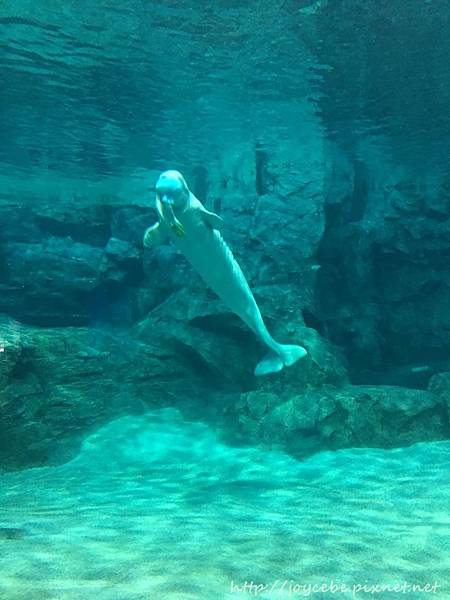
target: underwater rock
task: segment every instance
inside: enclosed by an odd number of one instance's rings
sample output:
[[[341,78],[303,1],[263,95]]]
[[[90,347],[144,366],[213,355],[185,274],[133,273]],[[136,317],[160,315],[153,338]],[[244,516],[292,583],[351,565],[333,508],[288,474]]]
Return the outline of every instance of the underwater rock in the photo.
[[[415,173],[412,167],[399,166],[392,170],[380,152],[370,148],[361,151],[360,159],[351,165],[342,160],[342,151],[336,151],[335,168],[330,174],[344,189],[337,193],[336,182],[330,183],[326,203],[326,225],[318,256],[322,266],[318,274],[314,314],[332,340],[345,348],[351,367],[351,373],[356,381],[371,381],[371,371],[383,371],[388,356],[389,368],[401,365],[443,360],[448,354],[450,346],[446,333],[450,326],[450,268],[448,264],[448,241],[450,233],[449,196],[444,172],[436,172],[432,178]]]
[[[410,445],[417,442],[447,439],[450,432],[446,401],[436,394],[425,391],[386,386],[356,386],[348,385],[341,387],[326,385],[319,388],[307,386],[305,390],[295,395],[286,392],[276,393],[264,391],[252,391],[242,395],[235,403],[233,413],[239,424],[241,438],[250,443],[259,443],[286,450],[298,457],[304,457],[316,452],[354,447],[368,447],[391,448]]]
[[[107,285],[113,283],[126,285],[135,284],[142,279],[143,275],[142,264],[142,250],[140,250],[132,243],[116,238],[111,237],[104,250],[104,257],[100,269],[102,284]]]
[[[258,345],[254,334],[232,313],[198,281],[195,287],[185,288],[173,293],[152,310],[132,329],[132,335],[144,343],[156,344],[189,366],[191,370],[192,381],[202,381],[207,385],[212,385],[213,389],[226,389],[230,390],[249,389],[254,381],[253,369],[258,359]]]
[[[111,222],[110,220],[111,235],[113,238],[122,240],[127,242],[138,248],[142,248],[142,237],[143,233],[153,218],[153,211],[150,207],[144,208],[137,206],[126,206],[120,205],[111,210]]]
[[[428,387],[429,391],[441,397],[447,408],[447,417],[450,431],[450,372],[441,372],[443,373],[438,373],[432,376],[429,382]]]
[[[261,197],[257,203],[252,226],[249,230],[248,243],[253,251],[249,251],[249,256],[256,252],[262,256],[258,262],[257,284],[262,285],[272,285],[280,283],[288,283],[291,287],[297,273],[301,282],[305,280],[304,272],[310,267],[309,260],[315,253],[319,245],[323,232],[323,220],[321,203],[317,199],[313,202],[301,195],[301,190],[296,193],[292,192],[293,198],[286,198],[282,196],[273,194]]]
[[[105,248],[105,254],[117,263],[128,265],[128,264],[135,265],[141,259],[141,254],[135,246],[129,242],[113,237],[109,239],[109,240]]]
[[[158,344],[175,355],[180,355],[191,365],[193,376],[211,384],[213,389],[222,389],[242,391],[258,387],[265,387],[265,383],[254,378],[253,369],[266,351],[253,332],[224,305],[204,284],[195,273],[189,280],[187,270],[181,276],[186,282],[182,288],[165,295],[129,333],[144,343]],[[305,326],[299,306],[292,310],[299,299],[290,286],[278,284],[255,289],[255,294],[269,329],[281,343],[295,343],[307,346],[309,356],[298,365],[268,377],[268,384],[271,388],[291,386],[301,387],[307,384],[340,383],[347,380],[347,373],[338,351],[313,329]]]
[[[204,399],[214,396],[219,414],[225,402],[227,420],[239,426],[243,440],[278,445],[299,456],[325,449],[362,445],[397,446],[447,435],[444,420],[446,409],[443,379],[432,379],[432,394],[399,388],[348,386],[347,362],[340,353],[346,350],[352,381],[384,372],[386,347],[394,364],[419,350],[437,353],[448,346],[450,275],[445,258],[449,227],[445,212],[448,198],[411,187],[400,172],[378,186],[366,187],[368,156],[353,165],[341,150],[331,158],[338,164],[323,198],[324,166],[312,160],[309,171],[299,172],[285,147],[264,155],[257,174],[251,160],[243,160],[241,166],[217,164],[206,180],[203,172],[196,178],[209,208],[219,210],[225,219],[226,235],[248,279],[269,328],[277,339],[304,344],[310,354],[303,362],[263,381],[254,379],[252,370],[264,352],[252,333],[222,305],[171,246],[142,251],[142,233],[153,218],[151,209],[126,204],[114,206],[102,200],[96,205],[75,207],[68,202],[55,206],[41,204],[27,214],[8,206],[1,210],[11,229],[0,238],[0,311],[40,326],[81,325],[99,321],[132,327],[120,334],[103,329],[36,329],[16,324],[19,335],[0,355],[0,447],[0,460],[10,465],[40,464],[70,456],[88,429],[118,413],[166,403],[191,405],[201,397],[191,414],[201,415]],[[225,181],[225,173],[236,171],[233,181]],[[325,339],[325,335],[340,345],[339,350]]]
[[[34,328],[3,318],[0,323],[0,464],[7,469],[68,460],[78,449],[81,437],[95,426],[118,414],[140,411],[156,402],[159,406],[169,400],[171,393],[175,395],[187,378],[186,369],[169,356],[163,356],[159,349],[143,345],[111,332],[82,328]],[[176,377],[175,383],[170,386],[170,377]]]
[[[185,306],[187,292],[180,291],[153,311],[127,335],[115,330],[78,328],[35,328],[4,318],[0,324],[0,466],[8,469],[66,461],[76,453],[81,439],[95,427],[116,415],[145,411],[150,407],[175,406],[194,419],[212,419],[230,441],[261,444],[286,450],[295,456],[302,457],[322,450],[358,446],[397,447],[423,440],[442,439],[449,435],[447,381],[444,376],[435,376],[431,392],[384,386],[352,386],[347,384],[346,371],[337,353],[313,330],[300,326],[284,330],[290,335],[300,333],[310,353],[302,364],[263,380],[253,377],[253,367],[262,350],[237,318],[223,310],[219,301],[200,293]]]
[[[0,311],[20,320],[43,324],[73,324],[88,321],[92,295],[100,283],[100,267],[103,256],[103,249],[92,246],[50,236],[41,243],[31,244],[15,242],[2,244],[2,293],[0,297]]]
[[[83,325],[89,323],[102,309],[115,300],[114,292],[122,286],[129,293],[142,277],[142,252],[132,244],[123,240],[111,238],[104,249],[96,246],[75,242],[70,238],[48,237],[41,243],[30,244],[19,242],[4,243],[1,247],[1,260],[3,267],[0,271],[0,311],[25,322],[44,326],[59,325]]]
[[[109,304],[113,305],[119,292],[132,296],[135,287],[142,278],[142,233],[149,218],[150,209],[112,205],[106,201],[89,203],[85,200],[75,203],[73,198],[55,198],[51,204],[46,201],[32,202],[29,207],[7,205],[0,207],[0,218],[3,228],[0,238],[0,311],[24,322],[40,325],[85,325],[98,315],[101,303],[107,310]]]
[[[33,209],[34,220],[40,232],[42,237],[46,235],[50,237],[69,238],[76,242],[100,247],[104,246],[110,236],[110,207],[103,204],[91,203],[84,203],[80,206],[75,200],[62,202],[56,197],[53,202],[48,204],[40,203]]]

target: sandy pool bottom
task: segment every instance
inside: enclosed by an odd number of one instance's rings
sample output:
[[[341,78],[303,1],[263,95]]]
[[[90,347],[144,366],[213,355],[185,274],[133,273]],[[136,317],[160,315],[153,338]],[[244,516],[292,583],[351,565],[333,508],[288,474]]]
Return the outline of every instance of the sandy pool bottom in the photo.
[[[322,453],[300,463],[282,453],[248,448],[234,448],[223,445],[206,425],[184,421],[175,410],[164,410],[141,416],[128,416],[109,423],[87,439],[76,459],[62,466],[35,469],[0,475],[0,600],[183,600],[312,598],[316,599],[377,598],[381,600],[400,598],[450,598],[450,442],[420,444],[404,449],[387,451],[362,449]]]

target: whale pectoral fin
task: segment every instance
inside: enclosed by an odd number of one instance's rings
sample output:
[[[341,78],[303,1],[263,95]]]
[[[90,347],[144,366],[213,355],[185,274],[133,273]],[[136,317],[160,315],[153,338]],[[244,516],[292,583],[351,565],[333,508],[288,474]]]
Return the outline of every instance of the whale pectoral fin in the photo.
[[[183,237],[185,234],[185,230],[183,226],[179,220],[174,217],[174,221],[170,225],[171,228],[174,233],[177,237]]]
[[[211,212],[204,208],[202,208],[202,216],[204,223],[208,226],[213,229],[220,230],[224,227],[224,220],[218,215],[212,212]]]
[[[160,226],[159,221],[146,230],[144,234],[143,241],[144,247],[149,248],[153,247],[160,244],[164,242],[166,238]]]

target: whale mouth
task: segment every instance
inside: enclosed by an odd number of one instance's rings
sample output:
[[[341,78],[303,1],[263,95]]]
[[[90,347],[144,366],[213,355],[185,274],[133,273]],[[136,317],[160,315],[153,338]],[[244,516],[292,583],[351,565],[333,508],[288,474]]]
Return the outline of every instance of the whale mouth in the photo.
[[[162,196],[158,194],[158,197],[161,202],[162,206],[161,208],[163,217],[165,218],[169,226],[175,235],[182,238],[185,234],[185,230],[183,225],[177,218],[174,212],[174,200],[164,194]]]
[[[169,206],[173,206],[175,203],[174,199],[169,197],[165,194],[160,198],[162,203],[167,205]]]
[[[182,237],[185,235],[185,231],[183,226],[182,224],[177,218],[174,213],[172,205],[169,205],[169,217],[168,219],[169,225],[172,230],[177,237]]]

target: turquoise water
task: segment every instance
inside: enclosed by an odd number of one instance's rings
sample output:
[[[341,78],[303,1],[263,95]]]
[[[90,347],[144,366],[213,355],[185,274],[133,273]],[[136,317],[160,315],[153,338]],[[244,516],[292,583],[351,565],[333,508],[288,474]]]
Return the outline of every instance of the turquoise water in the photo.
[[[0,597],[9,600],[151,600],[204,600],[254,597],[269,599],[296,597],[331,598],[448,598],[450,587],[450,518],[448,508],[450,443],[419,444],[409,448],[387,451],[361,449],[319,454],[301,463],[284,454],[253,449],[237,449],[224,446],[206,425],[184,421],[176,411],[167,409],[139,417],[124,417],[110,423],[86,439],[78,457],[66,465],[3,475],[0,480]],[[425,584],[436,585],[435,592],[375,592],[356,586]],[[333,581],[347,591],[313,593],[311,585],[331,585]]]
[[[181,168],[206,207],[226,216],[225,234],[265,302],[271,325],[301,330],[304,319],[323,336],[353,349],[355,364],[372,349],[380,373],[430,373],[448,369],[448,273],[450,112],[450,12],[445,2],[294,0],[192,2],[131,0],[54,1],[4,0],[0,4],[0,105],[3,123],[0,150],[0,313],[14,317],[12,355],[1,340],[0,388],[0,447],[10,468],[9,443],[25,465],[29,446],[32,464],[58,461],[55,438],[86,433],[79,455],[68,463],[0,473],[0,600],[232,600],[236,598],[380,598],[450,598],[450,442],[423,443],[393,450],[359,448],[320,453],[302,461],[269,449],[226,446],[210,425],[185,420],[175,408],[119,418],[96,428],[130,406],[137,410],[174,403],[202,406],[225,389],[237,393],[260,389],[251,376],[257,346],[244,347],[252,333],[237,328],[171,248],[143,258],[142,235],[156,217],[151,211],[157,174],[165,168]],[[316,275],[325,271],[319,245],[334,225],[339,230],[328,258],[337,290],[325,289],[325,315],[315,314]],[[174,348],[161,345],[150,319],[137,345],[132,331],[169,298],[160,329],[180,326]],[[292,394],[303,394],[306,383],[315,389],[333,369],[319,347],[306,379],[293,377]],[[120,345],[95,348],[98,326],[120,330]],[[59,329],[55,337],[20,331],[20,323]],[[287,399],[285,373],[266,387]],[[449,418],[443,400],[434,413],[437,423]],[[110,260],[109,240],[124,242]],[[406,268],[389,278],[391,260]],[[231,394],[219,406],[235,410]],[[183,337],[185,323],[198,335]],[[87,328],[76,336],[73,324]],[[414,304],[420,292],[427,302]],[[280,287],[269,292],[275,278]]]

